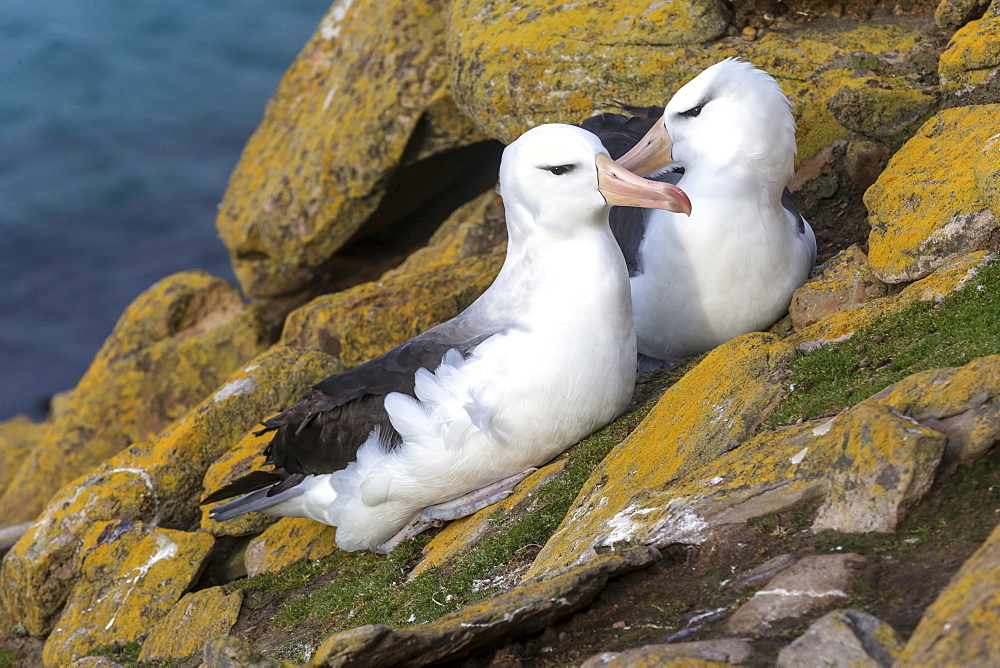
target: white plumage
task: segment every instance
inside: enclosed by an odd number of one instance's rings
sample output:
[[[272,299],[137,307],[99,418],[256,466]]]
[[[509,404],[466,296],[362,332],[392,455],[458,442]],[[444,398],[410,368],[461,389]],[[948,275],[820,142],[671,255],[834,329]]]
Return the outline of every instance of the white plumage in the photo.
[[[284,516],[304,516],[337,527],[336,542],[344,550],[373,549],[386,543],[425,508],[445,502],[548,461],[575,442],[617,417],[629,403],[634,384],[636,352],[627,270],[608,223],[609,202],[688,209],[689,204],[676,187],[644,181],[616,167],[595,135],[573,126],[549,125],[530,130],[505,150],[499,175],[509,234],[507,258],[494,284],[461,315],[413,340],[446,340],[456,332],[485,334],[485,338],[463,354],[452,348],[433,369],[416,368],[413,396],[398,391],[384,396],[384,408],[400,443],[392,447],[383,430],[374,430],[344,469],[306,477],[300,484],[265,500],[261,489],[214,510],[222,519],[253,510]]]
[[[687,193],[693,204],[690,218],[663,211],[646,212],[645,235],[638,246],[638,272],[631,280],[639,353],[668,363],[712,348],[736,336],[768,328],[787,310],[793,290],[809,276],[815,262],[816,244],[812,230],[796,212],[785,189],[794,173],[795,125],[788,101],[772,77],[745,62],[729,59],[709,67],[677,91],[664,110],[661,122],[618,162],[640,175],[648,175],[671,163],[683,169],[683,175],[672,180]]]

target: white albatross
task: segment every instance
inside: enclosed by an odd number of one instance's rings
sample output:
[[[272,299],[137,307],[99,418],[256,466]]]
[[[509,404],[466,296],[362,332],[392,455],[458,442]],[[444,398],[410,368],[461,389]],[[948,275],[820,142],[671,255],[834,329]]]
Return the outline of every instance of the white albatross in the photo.
[[[787,311],[793,291],[808,277],[815,263],[816,241],[812,230],[795,208],[786,187],[793,174],[796,151],[795,124],[787,99],[773,77],[745,62],[729,58],[706,69],[678,90],[664,108],[625,107],[641,117],[630,119],[618,114],[603,114],[584,121],[583,126],[595,132],[616,157],[616,146],[635,146],[617,161],[636,174],[678,184],[690,198],[694,208],[690,218],[663,211],[613,210],[610,222],[629,266],[641,370],[660,366],[710,349],[737,336],[769,327]],[[663,173],[668,166],[678,171]]]
[[[319,383],[291,408],[265,423],[263,432],[277,431],[265,451],[273,470],[252,472],[206,497],[203,504],[243,495],[211,510],[210,516],[221,521],[252,511],[291,517],[305,517],[337,527],[336,542],[341,549],[389,551],[401,540],[443,520],[463,516],[502,498],[527,473],[618,416],[628,404],[634,387],[636,350],[626,265],[607,221],[611,204],[690,211],[690,202],[678,187],[639,178],[616,165],[594,134],[573,126],[546,125],[531,129],[505,149],[499,173],[509,236],[506,260],[495,282],[477,301],[453,319],[360,366]]]

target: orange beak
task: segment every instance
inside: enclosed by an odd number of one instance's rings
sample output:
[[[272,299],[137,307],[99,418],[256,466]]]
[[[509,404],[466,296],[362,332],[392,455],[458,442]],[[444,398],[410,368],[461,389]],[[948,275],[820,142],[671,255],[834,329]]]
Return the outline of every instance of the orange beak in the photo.
[[[609,205],[662,209],[690,215],[692,208],[689,198],[681,189],[671,184],[657,182],[645,179],[632,173],[605,154],[598,154],[596,161],[598,172],[598,188]]]
[[[673,141],[666,130],[663,121],[658,121],[637,144],[618,160],[619,164],[635,174],[644,177],[663,169],[673,163],[672,152]]]

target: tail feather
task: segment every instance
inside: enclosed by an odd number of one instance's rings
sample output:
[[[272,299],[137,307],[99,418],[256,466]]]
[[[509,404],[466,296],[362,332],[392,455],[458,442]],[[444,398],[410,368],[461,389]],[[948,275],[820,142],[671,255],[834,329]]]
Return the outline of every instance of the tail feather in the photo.
[[[201,506],[270,487],[279,483],[287,476],[281,476],[278,472],[256,470],[227,484],[209,495],[201,501]]]
[[[217,521],[228,520],[250,512],[263,510],[272,506],[277,505],[305,493],[301,487],[296,486],[276,494],[268,494],[273,490],[267,489],[260,489],[212,509],[209,514],[210,518]]]

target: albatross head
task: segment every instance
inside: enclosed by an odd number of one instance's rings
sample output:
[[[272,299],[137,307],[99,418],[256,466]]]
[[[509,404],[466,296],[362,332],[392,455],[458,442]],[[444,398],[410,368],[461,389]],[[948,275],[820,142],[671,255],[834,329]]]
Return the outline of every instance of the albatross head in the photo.
[[[631,150],[618,161],[621,165],[643,176],[659,171],[674,163],[692,172],[706,170],[720,174],[744,171],[756,174],[769,181],[785,185],[794,171],[795,144],[795,124],[788,100],[772,77],[748,63],[729,58],[706,69],[678,90],[666,106],[662,120]]]
[[[613,205],[663,209],[690,214],[691,204],[685,193],[675,186],[651,181],[635,176],[612,160],[598,138],[591,133],[578,127],[558,124],[549,124],[536,127],[526,132],[505,149],[501,163],[499,189],[509,214],[508,219],[530,220],[550,228],[563,228],[567,231],[585,224],[607,224],[607,209]]]

